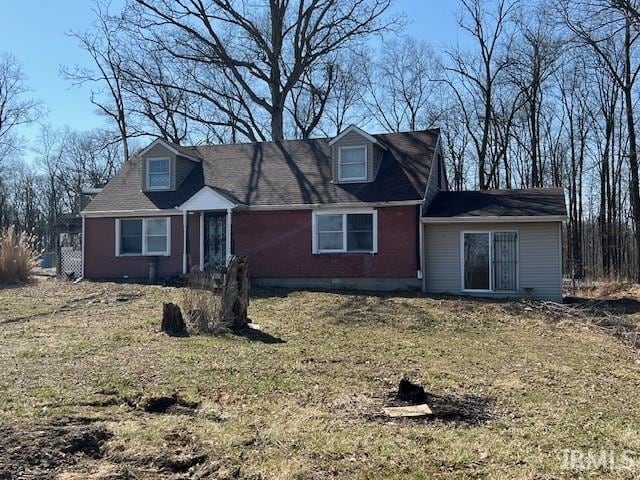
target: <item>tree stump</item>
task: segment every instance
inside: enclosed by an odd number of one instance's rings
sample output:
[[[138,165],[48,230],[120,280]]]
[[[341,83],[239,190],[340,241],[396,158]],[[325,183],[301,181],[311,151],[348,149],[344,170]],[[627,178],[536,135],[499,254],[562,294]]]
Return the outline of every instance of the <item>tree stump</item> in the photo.
[[[222,306],[220,318],[224,325],[233,329],[241,329],[247,326],[248,322],[247,312],[249,301],[249,291],[248,260],[246,256],[232,256],[229,262],[226,273],[222,290]]]
[[[163,314],[161,326],[161,330],[171,336],[181,337],[188,335],[185,323],[179,306],[173,303],[163,303]]]
[[[426,403],[426,393],[423,387],[417,384],[413,383],[407,379],[403,378],[399,384],[397,395],[397,399],[403,401],[407,402],[414,405]]]

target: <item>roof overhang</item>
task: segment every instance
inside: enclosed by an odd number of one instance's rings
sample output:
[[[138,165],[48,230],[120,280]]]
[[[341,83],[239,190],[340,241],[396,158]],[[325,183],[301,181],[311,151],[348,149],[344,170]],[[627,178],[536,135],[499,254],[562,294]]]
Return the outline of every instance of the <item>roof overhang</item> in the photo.
[[[374,137],[353,124],[352,124],[328,142],[331,147],[333,145],[342,138],[349,133],[354,132],[358,134],[366,139],[371,142],[377,145],[382,149],[387,150],[387,147],[379,141]]]
[[[548,215],[544,216],[478,216],[444,217],[423,217],[421,220],[422,223],[477,223],[498,223],[515,222],[526,223],[537,222],[566,221],[568,217],[560,215]]]
[[[200,158],[193,156],[183,151],[177,149],[170,143],[164,140],[165,139],[158,138],[140,152],[139,155],[142,156],[149,152],[151,149],[157,145],[162,145],[162,146],[176,155],[186,158],[193,161],[197,163],[201,162]]]
[[[310,210],[352,208],[382,208],[387,207],[414,206],[422,204],[422,200],[407,200],[405,201],[373,202],[354,202],[332,203],[287,204],[277,205],[261,205],[241,206],[238,208],[254,211],[267,211],[290,210]]]
[[[234,208],[238,205],[233,202],[210,186],[205,186],[177,208],[181,211],[192,211],[215,210],[225,210]]]
[[[137,217],[160,216],[181,215],[182,211],[175,209],[136,209],[134,210],[116,210],[94,211],[84,211],[80,212],[80,215],[87,218],[110,217]]]

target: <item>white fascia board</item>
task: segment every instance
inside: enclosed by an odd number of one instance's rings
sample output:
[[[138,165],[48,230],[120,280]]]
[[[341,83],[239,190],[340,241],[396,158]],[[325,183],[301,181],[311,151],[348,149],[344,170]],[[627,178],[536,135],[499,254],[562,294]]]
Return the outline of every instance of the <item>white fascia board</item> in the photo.
[[[170,144],[164,140],[160,138],[158,138],[145,148],[137,155],[143,156],[150,150],[155,146],[159,144],[170,151],[176,155],[184,157],[197,163],[201,163],[201,159],[183,152],[176,149]]]
[[[362,202],[340,203],[318,204],[265,205],[251,206],[236,205],[229,201],[230,206],[225,208],[232,208],[253,211],[280,211],[293,210],[325,210],[352,208],[356,209],[361,208],[376,208],[420,205],[422,200],[409,200],[407,201],[377,202]],[[80,212],[81,216],[91,217],[140,216],[153,216],[182,215],[184,205],[192,199],[190,199],[182,205],[173,209],[158,210],[160,209],[136,210],[85,211]]]
[[[484,216],[480,217],[423,217],[421,220],[422,223],[495,223],[518,222],[533,222],[566,221],[567,217],[565,216]]]
[[[387,147],[381,143],[374,137],[366,132],[355,125],[353,123],[339,134],[329,141],[329,145],[332,146],[338,141],[346,135],[351,132],[355,132],[363,137],[369,141],[377,145],[382,149],[387,150]]]
[[[137,210],[122,210],[100,211],[86,211],[80,212],[80,216],[88,218],[111,217],[135,217],[158,216],[182,215],[182,211],[175,209],[139,209]]]
[[[294,210],[333,209],[356,208],[375,208],[399,206],[412,206],[421,204],[423,200],[410,200],[406,201],[376,202],[351,202],[347,203],[305,204],[275,205],[260,205],[243,207],[239,207],[247,210],[258,211],[285,210]]]

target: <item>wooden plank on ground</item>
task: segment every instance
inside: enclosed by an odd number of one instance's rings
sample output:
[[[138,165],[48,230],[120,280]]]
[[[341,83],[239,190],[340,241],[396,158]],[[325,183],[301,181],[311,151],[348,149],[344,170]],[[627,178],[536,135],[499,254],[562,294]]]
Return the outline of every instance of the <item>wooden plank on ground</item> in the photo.
[[[422,404],[418,405],[405,406],[393,407],[384,407],[383,410],[386,415],[393,418],[400,417],[417,417],[430,415],[433,413],[427,404]]]

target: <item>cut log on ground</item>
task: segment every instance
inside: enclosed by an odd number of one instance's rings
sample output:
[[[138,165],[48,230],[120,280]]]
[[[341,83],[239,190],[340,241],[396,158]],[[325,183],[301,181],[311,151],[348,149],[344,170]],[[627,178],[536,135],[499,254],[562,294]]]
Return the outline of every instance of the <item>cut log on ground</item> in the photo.
[[[163,303],[163,316],[161,326],[161,330],[171,336],[187,336],[187,329],[179,306],[173,303]]]

